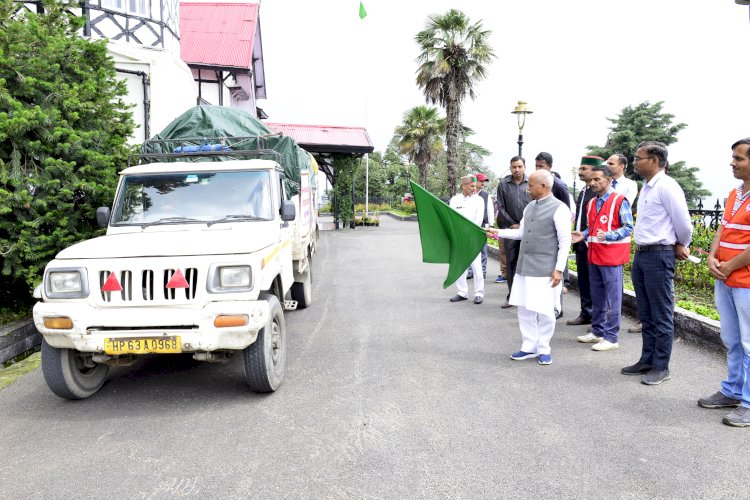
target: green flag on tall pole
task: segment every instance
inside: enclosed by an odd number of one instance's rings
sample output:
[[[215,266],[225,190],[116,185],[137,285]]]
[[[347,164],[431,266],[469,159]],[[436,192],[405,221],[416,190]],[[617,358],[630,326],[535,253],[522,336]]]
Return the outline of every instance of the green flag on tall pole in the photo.
[[[360,2],[359,11],[359,15],[360,19],[364,19],[367,15],[367,13],[364,6],[362,2]]]
[[[487,240],[486,233],[476,224],[462,215],[414,182],[410,181],[416,205],[423,257],[423,262],[430,263],[449,263],[448,274],[443,284],[444,289],[455,282],[470,265],[480,252]]]

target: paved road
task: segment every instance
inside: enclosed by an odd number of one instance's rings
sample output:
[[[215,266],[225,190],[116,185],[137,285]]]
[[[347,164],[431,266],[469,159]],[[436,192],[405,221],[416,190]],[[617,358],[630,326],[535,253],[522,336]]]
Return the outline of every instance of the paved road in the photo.
[[[506,287],[488,282],[485,304],[447,302],[454,291],[441,289],[446,266],[422,264],[416,223],[383,220],[381,227],[323,233],[315,264],[315,304],[310,309],[288,313],[289,348],[286,380],[274,395],[256,395],[246,390],[239,358],[226,365],[201,364],[184,357],[154,357],[112,373],[110,382],[93,398],[77,402],[62,401],[49,392],[38,369],[0,392],[0,498],[154,498],[177,497],[258,498],[372,498],[625,497],[629,498],[748,497],[750,492],[748,469],[750,431],[721,425],[722,410],[699,410],[694,400],[715,391],[725,369],[720,355],[679,341],[675,346],[672,366],[673,380],[656,387],[641,386],[637,378],[619,375],[619,367],[636,361],[640,351],[639,336],[625,333],[620,351],[597,354],[574,340],[584,329],[560,325],[553,341],[554,365],[543,367],[532,361],[514,362],[507,357],[521,344],[514,310],[499,309]],[[572,294],[565,303],[565,318],[574,317],[577,297]],[[497,272],[497,261],[491,261],[490,274]]]

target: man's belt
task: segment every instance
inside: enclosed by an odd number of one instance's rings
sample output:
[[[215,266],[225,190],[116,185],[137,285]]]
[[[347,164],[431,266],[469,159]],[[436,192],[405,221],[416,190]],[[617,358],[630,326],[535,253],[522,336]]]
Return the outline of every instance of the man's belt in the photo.
[[[674,251],[675,245],[636,245],[636,252],[644,252],[665,251]]]

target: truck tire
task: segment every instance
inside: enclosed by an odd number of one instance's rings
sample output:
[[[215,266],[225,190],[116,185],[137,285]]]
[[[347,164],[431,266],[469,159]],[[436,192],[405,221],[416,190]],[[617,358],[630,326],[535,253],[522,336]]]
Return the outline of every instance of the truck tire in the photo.
[[[311,305],[312,301],[312,266],[311,261],[303,275],[303,281],[292,283],[291,292],[292,299],[297,301],[298,304],[297,309],[304,309]]]
[[[91,355],[71,349],[51,347],[44,339],[42,345],[42,365],[43,373],[46,383],[54,394],[65,399],[74,400],[87,398],[97,392],[103,384],[109,371],[109,365],[96,364],[92,367],[87,367],[84,363],[84,358]]]
[[[283,381],[286,355],[286,334],[285,323],[282,308],[277,297],[270,294],[262,294],[259,299],[268,301],[270,312],[268,323],[259,332],[256,341],[243,350],[243,359],[246,381],[252,391],[265,393],[275,391]]]

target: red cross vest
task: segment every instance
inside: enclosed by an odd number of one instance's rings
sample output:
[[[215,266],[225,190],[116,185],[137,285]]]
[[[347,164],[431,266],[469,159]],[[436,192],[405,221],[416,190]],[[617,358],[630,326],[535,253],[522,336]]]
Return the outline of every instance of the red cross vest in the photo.
[[[722,231],[717,252],[718,261],[727,261],[741,253],[750,246],[750,197],[745,200],[733,216],[732,211],[736,199],[737,191],[735,188],[730,194],[725,205],[725,211],[722,223]],[[725,282],[726,286],[741,288],[750,288],[750,266],[746,266],[731,273]]]
[[[630,236],[618,241],[598,241],[596,236],[599,229],[606,232],[620,228],[619,213],[624,197],[616,192],[611,192],[599,211],[596,210],[596,197],[590,200],[587,207],[588,227],[589,235],[587,240],[588,246],[588,261],[593,264],[603,266],[618,266],[626,263],[630,260],[631,240]]]

